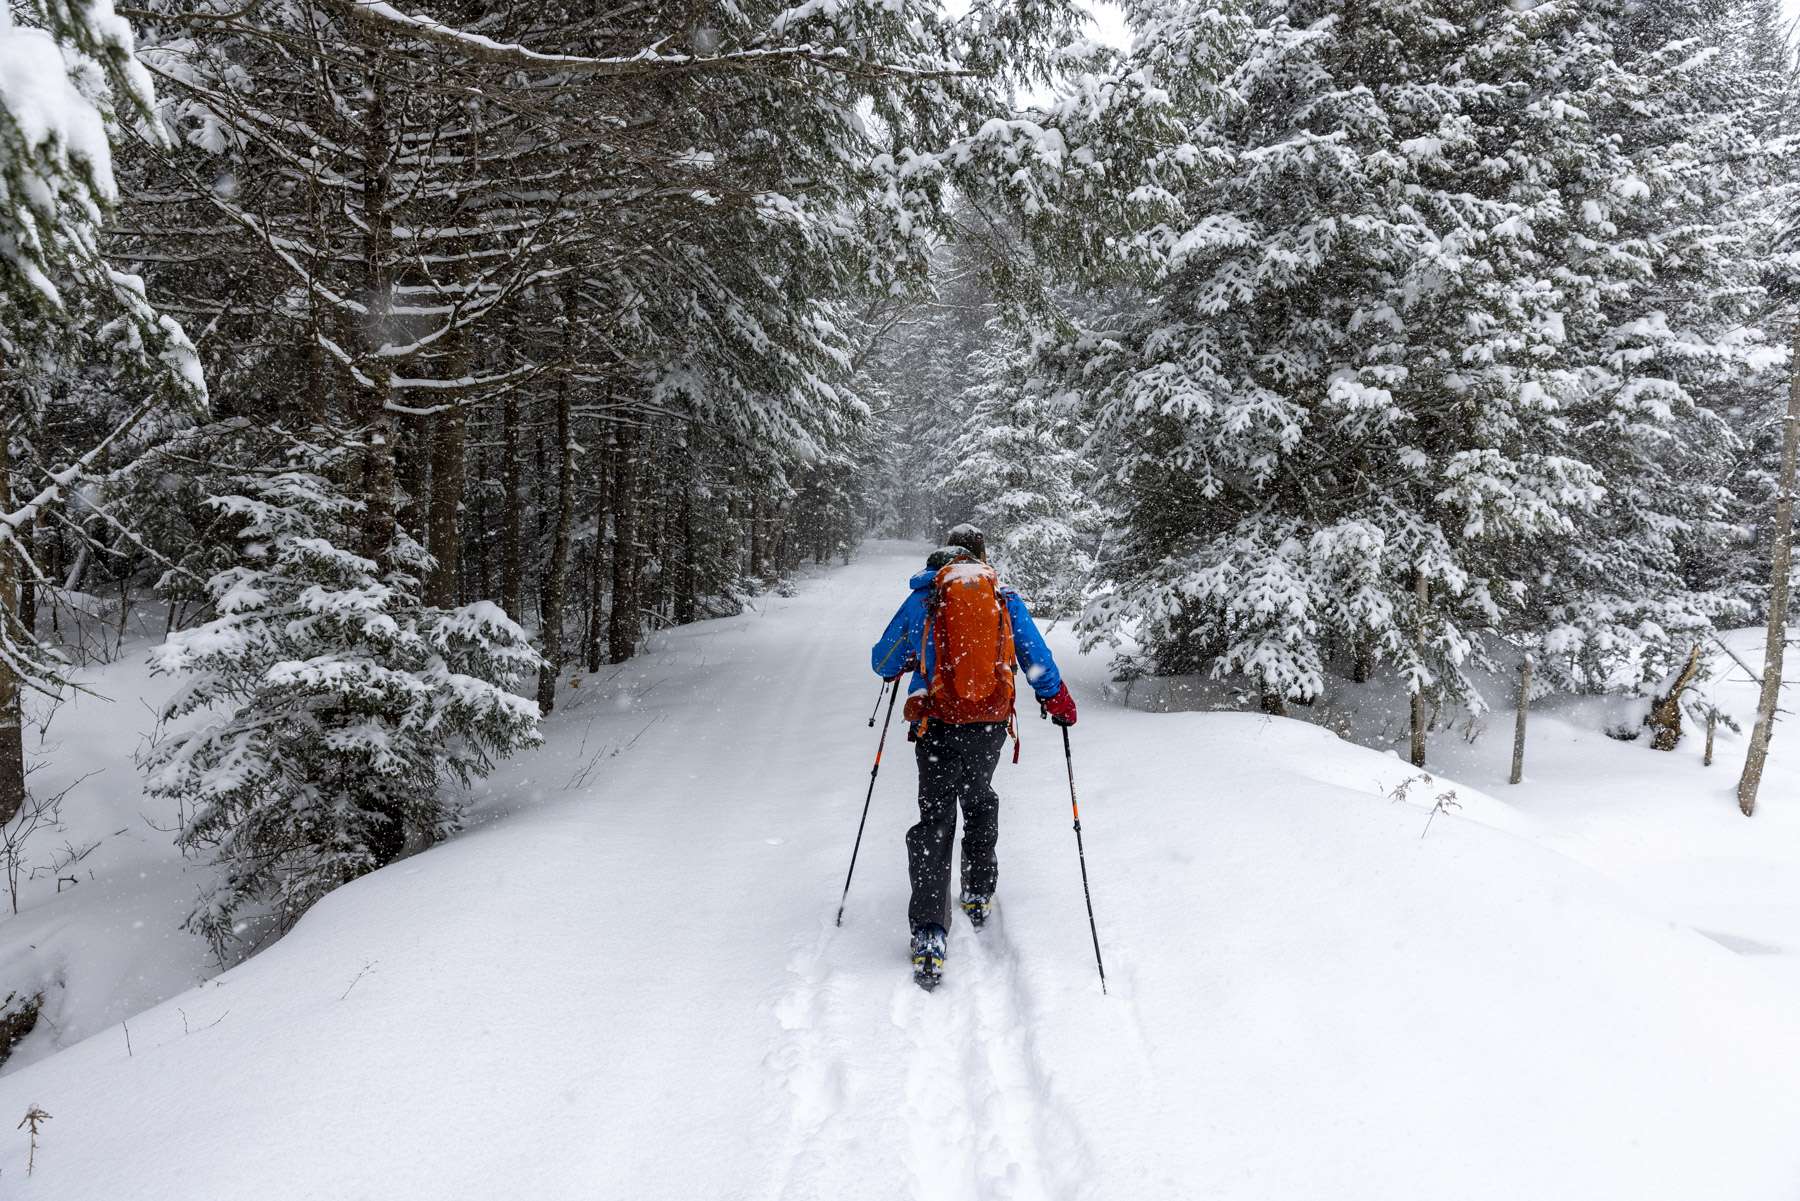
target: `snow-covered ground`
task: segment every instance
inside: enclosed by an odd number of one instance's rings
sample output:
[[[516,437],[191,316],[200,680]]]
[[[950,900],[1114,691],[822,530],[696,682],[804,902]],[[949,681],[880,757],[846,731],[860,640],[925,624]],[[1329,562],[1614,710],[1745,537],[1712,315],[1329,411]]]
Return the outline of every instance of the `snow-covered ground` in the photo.
[[[509,765],[483,788],[467,834],[335,893],[267,953],[124,1022],[83,1010],[91,1036],[0,1076],[0,1131],[35,1103],[47,1112],[29,1180],[25,1131],[0,1140],[5,1197],[272,1201],[279,1198],[988,1199],[1631,1199],[1790,1199],[1800,1194],[1799,977],[1784,970],[1800,946],[1800,818],[1786,742],[1754,823],[1730,807],[1735,742],[1718,768],[1597,738],[1574,721],[1539,715],[1526,786],[1497,784],[1505,737],[1433,744],[1452,778],[1388,799],[1413,770],[1311,725],[1242,714],[1149,714],[1102,703],[1104,661],[1077,659],[1063,629],[1054,641],[1083,709],[1074,756],[1110,996],[1099,992],[1081,894],[1060,744],[1050,726],[1028,720],[1022,765],[1002,765],[1001,891],[996,921],[978,936],[957,921],[943,988],[927,996],[906,978],[902,833],[914,814],[909,748],[890,741],[844,926],[831,925],[874,747],[865,649],[900,599],[918,549],[882,545],[750,613],[657,635],[648,655],[567,688],[542,750]],[[5,956],[97,895],[167,872],[144,907],[145,939],[165,936],[181,869],[117,854],[106,871],[0,925]],[[1452,787],[1461,808],[1432,816],[1433,799]]]
[[[103,1029],[112,1028],[142,1009],[204,981],[218,970],[204,943],[179,928],[211,872],[182,858],[172,846],[177,815],[146,800],[137,759],[155,725],[154,710],[176,687],[176,681],[151,676],[142,653],[130,654],[86,676],[89,692],[73,692],[54,708],[37,696],[29,696],[26,747],[34,797],[61,797],[58,823],[42,825],[19,846],[16,871],[18,913],[13,915],[10,895],[0,895],[0,994],[44,995],[38,1027],[16,1048],[5,1068],[13,1071]],[[146,629],[134,638],[139,650],[152,642]]]
[[[1712,685],[1712,696],[1742,727],[1741,734],[1719,726],[1713,766],[1704,765],[1705,726],[1689,717],[1682,745],[1669,755],[1649,749],[1648,735],[1627,744],[1597,734],[1606,723],[1599,703],[1564,700],[1531,716],[1525,780],[1516,788],[1506,784],[1511,754],[1511,714],[1494,714],[1488,735],[1473,743],[1447,737],[1432,748],[1447,774],[1490,790],[1541,823],[1540,841],[1606,874],[1647,911],[1703,933],[1743,956],[1745,964],[1783,990],[1790,1013],[1800,1008],[1800,726],[1779,725],[1756,816],[1746,820],[1737,809],[1736,790],[1759,691],[1748,669],[1713,649],[1721,678]],[[1741,662],[1761,671],[1763,631],[1745,630],[1727,634],[1726,643]],[[1794,651],[1789,652],[1787,679],[1800,675]]]

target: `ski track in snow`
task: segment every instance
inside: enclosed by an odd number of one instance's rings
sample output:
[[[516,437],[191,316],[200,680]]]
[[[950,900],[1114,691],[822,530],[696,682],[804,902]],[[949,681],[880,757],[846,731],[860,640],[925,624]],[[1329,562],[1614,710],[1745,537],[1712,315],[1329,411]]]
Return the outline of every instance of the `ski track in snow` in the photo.
[[[1081,1197],[1089,1163],[1077,1129],[1063,1108],[1040,1058],[1033,1033],[1035,1009],[1021,978],[1017,956],[1004,935],[1004,922],[998,904],[986,930],[958,930],[946,970],[957,969],[958,979],[947,982],[949,1013],[931,1012],[938,997],[900,986],[894,1006],[894,1023],[906,1029],[916,1050],[909,1069],[908,1093],[913,1157],[914,1201],[966,1198],[970,1201],[1062,1201]],[[952,1156],[940,1152],[945,1128],[959,1130]]]
[[[790,1103],[786,1141],[766,1196],[771,1201],[799,1201],[838,1196],[859,1183],[865,1197],[874,1180],[903,1180],[906,1201],[1080,1201],[1091,1196],[1092,1160],[1039,1055],[1033,1029],[1037,1011],[997,908],[987,928],[978,933],[959,922],[952,933],[944,983],[930,995],[914,986],[898,953],[873,976],[832,962],[847,944],[827,922],[818,936],[797,945],[788,967],[793,982],[773,1010],[785,1036],[767,1062],[785,1081]],[[885,1007],[879,1000],[883,987],[891,992]],[[870,1018],[885,1014],[886,1030]]]

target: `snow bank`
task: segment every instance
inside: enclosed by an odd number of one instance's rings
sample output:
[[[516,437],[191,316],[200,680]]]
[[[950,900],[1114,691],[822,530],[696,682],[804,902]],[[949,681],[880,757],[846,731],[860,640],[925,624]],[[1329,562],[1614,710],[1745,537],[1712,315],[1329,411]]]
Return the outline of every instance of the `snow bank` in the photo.
[[[153,723],[152,711],[174,684],[151,678],[142,656],[143,638],[135,638],[120,661],[81,672],[85,693],[72,693],[53,711],[39,695],[27,695],[26,753],[33,767],[28,784],[38,799],[63,794],[58,822],[44,822],[20,847],[17,914],[0,891],[0,998],[13,991],[44,996],[40,1020],[5,1065],[6,1072],[45,1058],[208,978],[216,969],[202,941],[179,928],[211,872],[183,861],[173,846],[174,810],[145,801],[142,775],[135,760]],[[93,627],[116,622],[116,613],[103,622],[63,615]]]
[[[1113,855],[1134,866],[1130,923],[1114,923],[1141,1030],[1155,1130],[1191,1132],[1180,1149],[1144,1148],[1196,1197],[1664,1198],[1787,1196],[1800,1175],[1800,1157],[1787,1134],[1800,1111],[1785,1080],[1800,1057],[1793,1029],[1736,957],[1693,932],[1645,915],[1599,876],[1537,846],[1454,814],[1426,821],[1417,808],[1375,799],[1376,785],[1406,767],[1291,722],[1232,713],[1151,718],[1160,735],[1137,735],[1140,755],[1116,772],[1095,767],[1084,812],[1136,809],[1138,820],[1105,825]],[[1072,1093],[1102,1086],[1105,1072],[1090,1063],[1070,1080]],[[1373,778],[1365,790],[1343,787],[1361,772]],[[1184,773],[1167,752],[1174,747],[1193,768]]]

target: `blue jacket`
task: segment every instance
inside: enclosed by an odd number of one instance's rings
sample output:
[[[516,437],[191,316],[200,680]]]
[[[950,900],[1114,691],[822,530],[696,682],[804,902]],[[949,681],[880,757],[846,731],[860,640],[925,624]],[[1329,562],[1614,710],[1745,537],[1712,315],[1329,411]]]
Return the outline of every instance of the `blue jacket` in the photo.
[[[874,673],[885,678],[896,674],[909,661],[920,664],[910,682],[909,693],[923,691],[932,662],[929,644],[920,653],[926,621],[926,603],[935,572],[923,569],[910,579],[911,591],[871,651],[871,662]],[[999,591],[1009,612],[1018,664],[1038,698],[1048,700],[1058,693],[1063,683],[1059,671],[1042,636],[1021,597],[1013,590],[1003,586]]]

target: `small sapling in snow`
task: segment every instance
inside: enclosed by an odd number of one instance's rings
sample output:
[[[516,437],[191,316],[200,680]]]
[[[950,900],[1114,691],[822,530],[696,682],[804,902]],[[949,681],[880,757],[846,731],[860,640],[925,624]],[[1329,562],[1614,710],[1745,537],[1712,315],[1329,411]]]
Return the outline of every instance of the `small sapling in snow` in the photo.
[[[11,911],[16,915],[19,911],[19,887],[22,875],[27,879],[36,877],[40,869],[25,867],[26,846],[39,831],[61,829],[61,803],[74,788],[98,772],[88,772],[54,794],[41,796],[27,788],[24,801],[16,815],[0,829],[0,859],[4,864]],[[67,855],[57,858],[49,868],[59,876],[57,891],[61,892],[61,871],[85,856],[93,847],[78,852],[70,845]]]
[[[1441,813],[1446,814],[1461,807],[1455,788],[1446,788],[1435,796],[1424,828],[1421,833],[1421,841],[1427,835],[1433,820]],[[1408,800],[1412,787],[1421,784],[1428,789],[1436,785],[1433,777],[1426,773],[1419,773],[1403,780],[1387,794],[1388,800],[1398,802]]]
[[[30,1106],[16,1129],[29,1129],[29,1142],[27,1172],[28,1177],[32,1174],[35,1162],[35,1156],[41,1124],[53,1117],[38,1105],[34,1104]]]
[[[460,791],[510,753],[537,742],[538,707],[511,688],[543,665],[524,631],[492,602],[445,608],[424,603],[422,582],[433,563],[422,547],[396,524],[373,558],[358,552],[363,506],[339,484],[356,460],[352,447],[314,444],[276,429],[266,439],[234,429],[223,444],[242,460],[210,482],[206,503],[233,532],[230,554],[205,584],[213,604],[213,620],[174,632],[152,653],[152,670],[183,681],[160,715],[171,724],[145,752],[149,794],[180,804],[178,841],[185,851],[209,856],[222,871],[188,919],[224,964],[270,932],[282,932],[330,890],[447,836],[460,823]]]

